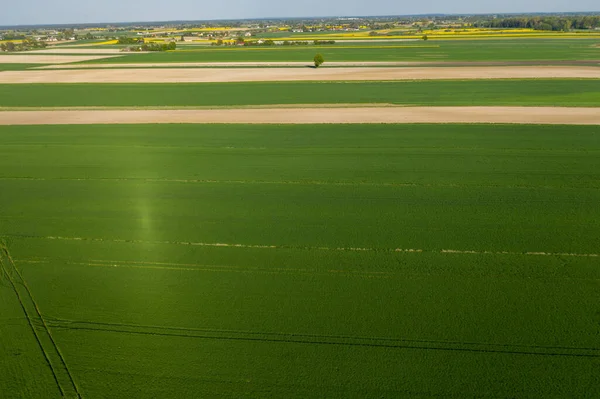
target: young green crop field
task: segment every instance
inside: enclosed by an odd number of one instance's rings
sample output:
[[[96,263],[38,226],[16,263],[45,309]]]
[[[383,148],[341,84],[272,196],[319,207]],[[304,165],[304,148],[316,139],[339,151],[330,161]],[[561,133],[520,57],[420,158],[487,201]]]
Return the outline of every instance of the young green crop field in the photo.
[[[527,39],[515,38],[492,40],[435,40],[412,42],[360,43],[336,44],[332,46],[286,46],[264,47],[212,47],[189,49],[181,46],[179,50],[163,53],[129,54],[122,57],[88,61],[84,63],[147,63],[190,62],[215,62],[238,61],[258,62],[267,61],[311,61],[317,51],[328,61],[481,61],[584,60],[600,60],[600,39],[556,39]]]
[[[2,58],[0,58],[0,72],[4,71],[25,70],[34,67],[39,67],[43,65],[37,64],[29,64],[7,63],[2,63]]]
[[[291,104],[352,104],[381,103],[415,105],[538,105],[595,107],[600,105],[600,80],[550,79],[540,80],[492,80],[446,81],[366,82],[285,82],[217,83],[155,84],[40,84],[0,85],[0,107],[74,107],[78,106],[113,107],[166,107],[264,105]]]
[[[597,371],[600,364],[600,133],[596,126],[444,125],[181,125],[38,126],[0,127],[0,232],[3,237],[0,279],[0,332],[8,345],[0,346],[0,387],[8,397],[50,397],[80,393],[84,397],[395,397],[399,396],[500,397],[599,397]]]

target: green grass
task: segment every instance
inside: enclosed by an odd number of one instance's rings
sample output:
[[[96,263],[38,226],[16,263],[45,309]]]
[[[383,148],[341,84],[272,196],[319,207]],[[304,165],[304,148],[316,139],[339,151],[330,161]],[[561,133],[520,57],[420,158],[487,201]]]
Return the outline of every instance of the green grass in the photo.
[[[209,48],[190,50],[181,49],[173,52],[145,54],[131,54],[123,57],[88,61],[84,63],[145,63],[243,61],[304,61],[309,62],[313,59],[315,52],[321,53],[327,62],[340,61],[485,61],[586,60],[600,60],[600,47],[593,47],[600,43],[600,39],[516,39],[448,40],[420,42],[364,43],[342,43],[331,46],[280,46],[269,48]]]
[[[598,358],[575,357],[570,354],[594,355],[595,351],[555,348],[564,345],[571,347],[598,347],[594,332],[593,299],[598,286],[592,282],[598,275],[595,261],[577,259],[465,256],[329,253],[295,250],[198,249],[174,245],[45,242],[41,240],[25,240],[14,251],[51,257],[38,263],[19,262],[69,363],[69,367],[85,396],[98,397],[110,390],[113,397],[158,395],[162,397],[200,396],[347,397],[415,395],[463,397],[490,394],[501,396],[595,395],[598,391],[594,370]],[[131,263],[143,259],[167,263],[163,265]],[[93,262],[89,259],[110,259],[110,262]],[[428,383],[435,376],[437,384]]]
[[[440,125],[311,125],[307,126],[183,125],[25,126],[0,127],[0,236],[6,236],[14,261],[63,357],[78,389],[84,397],[217,397],[395,397],[399,396],[596,397],[600,392],[596,370],[600,364],[599,257],[525,254],[529,252],[596,254],[600,245],[600,134],[596,126]],[[25,378],[20,375],[49,375],[4,274],[0,272],[0,318],[14,320],[19,329],[0,331],[21,342],[26,357],[2,357],[9,365],[0,376],[0,384],[10,396],[49,396],[57,385],[47,378]],[[444,253],[448,248],[476,253]],[[399,252],[394,249],[419,249],[423,252]],[[237,246],[215,246],[210,243],[241,244]]]
[[[5,63],[1,63],[2,59],[0,57],[0,72],[3,71],[24,70],[34,67],[39,67],[44,65],[36,64],[21,64]]]
[[[555,79],[551,80],[502,80],[391,82],[337,82],[215,83],[167,84],[42,84],[0,85],[0,107],[73,107],[78,106],[153,107],[222,106],[288,104],[382,103],[417,105],[535,105],[558,106],[600,106],[600,80]]]

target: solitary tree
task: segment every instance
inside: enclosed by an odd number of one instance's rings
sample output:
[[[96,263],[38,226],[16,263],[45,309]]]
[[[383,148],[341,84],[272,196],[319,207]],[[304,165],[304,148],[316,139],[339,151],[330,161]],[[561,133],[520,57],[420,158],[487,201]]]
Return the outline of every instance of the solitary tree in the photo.
[[[325,61],[322,55],[319,53],[320,54],[316,54],[314,58],[314,64],[316,68],[317,68],[322,65]]]

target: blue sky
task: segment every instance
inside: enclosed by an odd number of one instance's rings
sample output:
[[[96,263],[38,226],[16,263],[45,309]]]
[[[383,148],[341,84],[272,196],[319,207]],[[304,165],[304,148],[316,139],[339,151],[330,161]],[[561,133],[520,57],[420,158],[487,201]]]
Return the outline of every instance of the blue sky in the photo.
[[[213,0],[209,1],[195,0],[105,0],[101,1],[77,0],[32,0],[11,2],[5,5],[0,13],[0,25],[78,23],[177,20],[235,19],[248,18],[368,15],[397,15],[439,13],[504,13],[537,12],[600,11],[600,2],[596,0],[435,0],[424,1],[404,0],[255,0]]]

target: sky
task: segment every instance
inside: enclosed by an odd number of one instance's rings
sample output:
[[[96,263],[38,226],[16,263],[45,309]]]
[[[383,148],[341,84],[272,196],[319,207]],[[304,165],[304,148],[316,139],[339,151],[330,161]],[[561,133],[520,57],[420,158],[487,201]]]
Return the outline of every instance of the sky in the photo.
[[[55,24],[113,22],[229,19],[281,17],[356,16],[430,14],[434,13],[459,14],[542,12],[600,11],[600,2],[596,0],[432,0],[425,1],[405,0],[212,0],[91,0],[31,0],[11,2],[0,13],[0,25]]]

